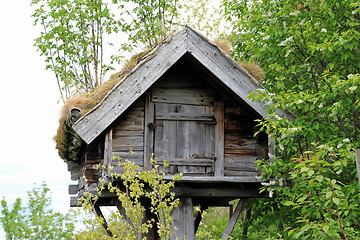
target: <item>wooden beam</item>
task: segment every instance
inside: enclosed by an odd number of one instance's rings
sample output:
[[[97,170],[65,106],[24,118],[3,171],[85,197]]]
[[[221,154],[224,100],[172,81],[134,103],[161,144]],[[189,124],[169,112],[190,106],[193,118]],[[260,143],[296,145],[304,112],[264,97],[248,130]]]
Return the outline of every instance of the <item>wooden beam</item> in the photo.
[[[268,193],[259,193],[259,188],[255,187],[251,188],[247,188],[243,189],[234,187],[232,188],[206,187],[198,188],[194,188],[190,186],[186,187],[181,186],[177,186],[170,190],[175,193],[175,196],[180,197],[190,197],[195,198],[193,197],[204,198],[232,198],[234,199],[239,198],[268,197]]]
[[[112,129],[105,135],[104,152],[104,159],[103,166],[105,166],[105,169],[100,169],[102,177],[106,178],[104,179],[106,180],[110,179],[111,175],[109,168],[111,165],[113,152],[112,149],[112,139],[113,131]]]
[[[356,149],[355,151],[356,165],[358,178],[359,184],[360,186],[360,149]]]
[[[77,184],[75,185],[69,185],[68,192],[70,195],[77,194],[79,189],[79,185]]]
[[[101,210],[100,207],[95,205],[94,208],[95,211],[98,216],[99,217],[103,219],[103,223],[102,225],[104,229],[104,230],[108,236],[113,237],[113,236],[112,232],[108,229],[108,225],[105,219],[104,215],[103,215]]]
[[[257,183],[264,182],[264,180],[262,180],[255,176],[219,176],[221,177],[215,176],[184,176],[178,181],[181,182],[194,182],[215,183]],[[167,174],[164,178],[166,180],[173,180],[174,175]]]
[[[147,91],[145,95],[145,105],[144,128],[144,145],[143,158],[143,162],[144,170],[150,170],[152,167],[150,163],[151,155],[153,154],[154,148],[153,143],[154,145],[154,130],[149,127],[148,126],[149,123],[153,123],[154,121],[154,104],[151,100],[151,92]]]
[[[224,174],[224,143],[225,139],[224,134],[224,102],[215,102],[214,105],[214,112],[215,118],[217,123],[215,127],[215,157],[216,155],[215,168],[214,175],[217,176],[223,176]]]
[[[221,239],[228,239],[228,238],[231,234],[236,223],[236,222],[238,219],[246,201],[247,201],[247,198],[241,198],[239,202],[235,209],[235,210],[223,234]]]

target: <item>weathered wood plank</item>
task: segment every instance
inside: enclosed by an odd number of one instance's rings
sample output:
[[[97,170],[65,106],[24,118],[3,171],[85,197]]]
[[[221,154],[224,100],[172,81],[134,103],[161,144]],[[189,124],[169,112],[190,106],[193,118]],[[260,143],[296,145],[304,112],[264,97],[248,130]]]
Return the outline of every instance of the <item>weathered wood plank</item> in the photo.
[[[228,238],[231,234],[234,227],[238,219],[243,208],[245,203],[247,200],[246,198],[242,198],[237,205],[233,214],[229,221],[229,222],[223,234],[221,239],[228,239]]]
[[[251,188],[245,188],[243,189],[234,187],[230,188],[209,187],[205,187],[197,188],[184,186],[180,186],[172,189],[170,190],[176,194],[174,195],[178,197],[207,198],[227,198],[260,197],[267,197],[265,193],[260,194],[259,192],[259,188],[255,187]],[[215,201],[213,204],[216,205]]]
[[[115,149],[119,147],[130,146],[128,147],[143,146],[144,142],[143,136],[131,136],[121,137],[117,136],[119,137],[113,138],[112,145],[112,147]]]
[[[69,185],[68,192],[70,195],[77,194],[79,189],[79,185],[77,184],[75,185]]]
[[[212,105],[213,103],[213,98],[212,96],[216,94],[213,90],[205,89],[207,90],[201,89],[154,89],[152,93],[152,97],[151,101],[153,102],[166,103],[189,104],[190,105]]]
[[[232,183],[230,182],[237,183],[250,183],[263,182],[263,180],[257,177],[253,176],[223,176],[217,177],[219,176],[184,176],[178,181],[181,182],[193,182],[214,183]],[[167,180],[172,180],[174,176],[172,175],[165,175],[164,179]]]
[[[224,103],[222,102],[215,102],[214,105],[214,112],[217,123],[215,127],[215,155],[217,159],[216,158],[215,167],[215,176],[223,176],[224,174],[224,138],[225,140],[224,133]]]
[[[229,177],[258,177],[259,175],[259,173],[257,171],[253,170],[252,171],[248,170],[231,170],[225,169],[224,172],[224,176]]]
[[[205,166],[212,167],[214,163],[214,160],[212,159],[191,158],[173,158],[171,159],[167,158],[169,159],[164,159],[169,165],[184,166]],[[164,161],[158,160],[155,162],[159,165],[163,165]]]
[[[180,198],[179,205],[172,211],[171,215],[173,220],[171,225],[172,227],[170,239],[171,240],[179,239],[180,240],[195,240],[194,221],[193,205],[192,202],[191,198]],[[174,226],[175,228],[177,230],[174,230]]]
[[[183,121],[198,121],[211,122],[215,121],[214,115],[212,114],[191,113],[170,113],[166,112],[162,113],[163,112],[157,112],[155,117],[156,117],[157,120],[171,120],[176,121],[174,120]]]
[[[103,165],[105,168],[106,169],[101,169],[101,175],[107,179],[111,177],[111,174],[109,170],[109,166],[111,165],[112,157],[112,141],[113,137],[112,133],[113,133],[112,129],[105,135],[104,152],[104,158]]]

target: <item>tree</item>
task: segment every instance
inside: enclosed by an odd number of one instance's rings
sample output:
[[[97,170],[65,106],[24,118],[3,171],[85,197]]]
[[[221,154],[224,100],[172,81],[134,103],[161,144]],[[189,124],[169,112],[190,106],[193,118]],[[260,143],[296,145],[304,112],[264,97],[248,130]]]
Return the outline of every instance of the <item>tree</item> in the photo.
[[[360,144],[358,140],[360,125],[360,94],[359,57],[360,47],[358,43],[360,22],[359,3],[353,0],[339,1],[331,0],[287,1],[283,0],[247,1],[224,0],[224,9],[228,19],[232,21],[233,29],[232,41],[234,48],[234,56],[240,60],[251,59],[258,62],[265,69],[266,77],[262,84],[270,91],[260,91],[249,95],[254,100],[265,100],[274,103],[267,118],[259,121],[259,126],[273,136],[278,145],[276,162],[272,163],[259,161],[259,165],[263,167],[263,176],[268,179],[273,178],[275,184],[286,184],[281,188],[277,188],[278,199],[270,209],[278,211],[284,221],[278,224],[280,233],[284,236],[291,234],[297,238],[317,237],[318,232],[323,232],[325,237],[346,239],[351,238],[354,231],[358,232],[360,228],[359,222],[355,219],[359,217],[360,212],[352,208],[359,209],[359,187],[356,182],[354,151]],[[289,121],[276,115],[275,108],[287,109],[296,115],[295,121]],[[347,202],[346,206],[333,198],[335,189],[340,195],[334,198]],[[283,232],[282,225],[295,231]],[[329,191],[323,191],[313,185],[316,184]],[[349,211],[357,215],[349,217]],[[313,187],[314,192],[310,192],[308,187]],[[332,204],[327,203],[328,199],[333,200]],[[270,190],[275,186],[267,186]],[[325,206],[328,210],[320,209]],[[309,205],[312,200],[314,205]],[[303,174],[309,174],[305,178]],[[314,180],[327,179],[322,181]],[[309,226],[319,226],[314,228]]]
[[[90,93],[104,82],[106,73],[114,69],[114,65],[121,63],[123,56],[117,56],[117,50],[124,56],[130,52],[154,48],[158,43],[186,24],[192,25],[209,33],[214,32],[219,36],[220,16],[218,8],[210,13],[210,4],[204,0],[192,2],[173,0],[148,1],[142,0],[111,1],[97,0],[86,1],[82,0],[31,0],[31,4],[36,8],[32,16],[36,19],[34,23],[42,28],[39,37],[35,39],[35,45],[40,53],[45,58],[46,68],[54,72],[62,99],[64,104],[68,98],[81,93]]]
[[[6,234],[6,239],[72,239],[72,236],[74,229],[73,217],[69,214],[63,214],[55,212],[50,209],[51,203],[51,199],[49,195],[50,191],[46,184],[44,183],[39,187],[35,187],[30,191],[28,193],[28,201],[26,206],[22,206],[22,201],[19,197],[15,201],[12,209],[9,209],[8,204],[4,197],[1,203],[1,213],[0,222]]]
[[[104,58],[105,43],[107,43],[105,36],[118,32],[118,25],[106,4],[101,0],[84,1],[82,0],[63,0],[59,1],[43,0],[32,0],[30,4],[36,6],[35,13],[32,15],[35,19],[35,25],[40,25],[43,29],[39,37],[35,39],[35,45],[43,56],[45,56],[46,68],[52,70],[55,74],[61,95],[63,101],[77,92],[90,92],[103,82],[105,73],[113,67],[110,61],[108,64]]]

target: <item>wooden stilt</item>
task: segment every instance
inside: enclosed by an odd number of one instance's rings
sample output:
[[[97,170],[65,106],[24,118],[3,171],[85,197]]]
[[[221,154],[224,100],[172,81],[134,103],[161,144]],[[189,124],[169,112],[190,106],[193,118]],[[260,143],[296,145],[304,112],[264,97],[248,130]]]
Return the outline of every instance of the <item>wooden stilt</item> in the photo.
[[[173,210],[171,215],[173,220],[172,223],[172,235],[170,236],[170,240],[176,240],[174,239],[184,240],[182,239],[190,240],[194,240],[195,238],[194,219],[193,206],[191,198],[180,198],[179,204],[178,207]],[[176,230],[174,232],[174,226]]]
[[[223,234],[221,239],[228,239],[228,238],[231,234],[234,227],[238,219],[246,201],[247,201],[247,198],[241,198],[239,202],[235,209],[235,210]]]
[[[250,208],[251,209],[246,209],[245,212],[243,220],[243,226],[242,233],[245,237],[247,235],[249,222],[251,215],[252,209]]]
[[[113,236],[112,232],[108,229],[108,225],[103,214],[102,213],[102,212],[99,206],[94,206],[94,209],[97,215],[102,218],[104,222],[103,223],[102,225],[104,230],[108,236],[112,237]]]

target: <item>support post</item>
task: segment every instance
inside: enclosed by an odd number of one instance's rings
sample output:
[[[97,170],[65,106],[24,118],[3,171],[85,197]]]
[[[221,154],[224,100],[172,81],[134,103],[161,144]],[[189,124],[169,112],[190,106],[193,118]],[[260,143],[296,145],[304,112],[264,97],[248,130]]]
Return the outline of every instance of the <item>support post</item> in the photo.
[[[247,198],[242,198],[237,205],[233,214],[223,234],[221,239],[228,239],[229,235],[230,236],[237,221],[243,208],[245,203],[247,200]]]
[[[172,222],[171,231],[172,233],[170,237],[170,240],[176,240],[174,239],[182,240],[186,239],[187,240],[195,240],[194,219],[193,206],[191,198],[180,198],[179,204],[172,212]]]
[[[246,236],[248,231],[249,221],[251,216],[252,208],[248,209],[246,209],[244,213],[243,222],[243,224],[242,235]]]

